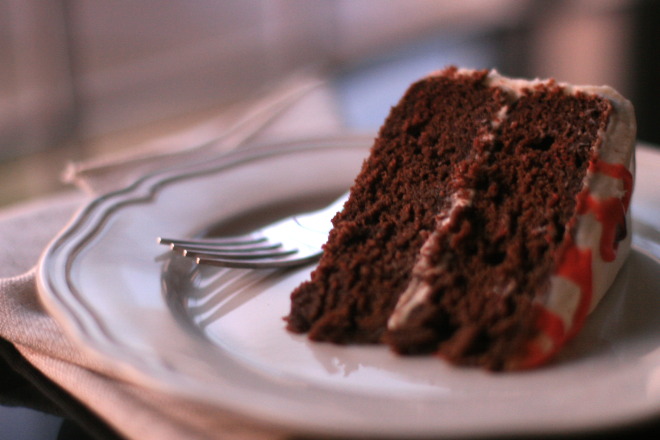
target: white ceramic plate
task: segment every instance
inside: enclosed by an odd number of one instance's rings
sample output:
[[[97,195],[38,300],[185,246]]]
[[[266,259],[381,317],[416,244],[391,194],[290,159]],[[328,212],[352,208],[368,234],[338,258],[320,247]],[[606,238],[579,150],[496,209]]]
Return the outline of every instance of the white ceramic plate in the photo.
[[[190,260],[173,256],[155,242],[157,236],[191,236],[221,221],[226,230],[257,220],[265,220],[264,213],[309,203],[321,204],[348,188],[368,151],[369,139],[342,137],[306,142],[275,145],[245,150],[206,163],[146,177],[128,189],[103,196],[87,206],[45,252],[39,271],[40,292],[47,308],[81,346],[126,379],[173,394],[202,401],[306,433],[408,437],[563,433],[600,428],[660,415],[660,263],[648,254],[636,248],[611,290],[579,336],[552,365],[527,373],[495,374],[469,369],[453,368],[434,358],[401,358],[382,347],[342,347],[308,342],[305,337],[286,332],[282,318],[288,313],[290,291],[310,274],[311,266],[287,271],[246,271],[194,266]],[[658,245],[657,237],[645,237],[648,243]]]

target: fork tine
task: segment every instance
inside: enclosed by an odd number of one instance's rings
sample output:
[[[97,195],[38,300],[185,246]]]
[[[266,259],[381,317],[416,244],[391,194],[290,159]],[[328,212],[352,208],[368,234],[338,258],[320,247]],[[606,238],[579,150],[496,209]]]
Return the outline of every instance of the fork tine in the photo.
[[[235,253],[219,251],[203,251],[187,250],[184,252],[184,256],[193,257],[204,260],[236,259],[237,260],[250,260],[276,258],[280,258],[295,254],[299,251],[296,249],[270,249],[272,250],[253,251],[242,253]]]
[[[282,247],[282,244],[278,242],[272,243],[264,240],[264,241],[255,242],[254,244],[241,244],[219,245],[208,243],[202,244],[192,243],[188,242],[184,244],[170,244],[171,250],[183,252],[185,256],[188,255],[192,252],[213,254],[219,252],[229,254],[248,253],[264,251],[276,249]]]
[[[213,237],[197,239],[176,239],[164,237],[158,237],[157,242],[160,244],[179,247],[202,245],[223,246],[246,246],[266,242],[268,238],[253,233],[239,236],[221,237]]]
[[[265,252],[259,252],[248,254],[241,254],[237,255],[233,254],[224,254],[219,252],[214,254],[189,252],[185,256],[194,257],[198,264],[212,264],[217,266],[234,267],[276,267],[278,261],[283,261],[288,257],[297,253],[298,249],[285,249],[285,250]]]
[[[275,268],[282,268],[301,265],[316,260],[316,256],[308,256],[304,258],[286,258],[293,256],[294,252],[288,255],[277,257],[252,260],[250,259],[241,260],[233,258],[219,258],[197,257],[196,261],[198,264],[213,265],[222,267],[237,268],[260,269]]]

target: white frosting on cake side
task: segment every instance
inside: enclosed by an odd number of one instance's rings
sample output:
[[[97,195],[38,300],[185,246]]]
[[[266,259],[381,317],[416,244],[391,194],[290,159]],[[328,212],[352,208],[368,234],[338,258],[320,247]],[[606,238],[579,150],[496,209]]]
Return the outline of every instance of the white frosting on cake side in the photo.
[[[602,136],[602,141],[595,160],[591,165],[583,184],[582,197],[592,201],[590,205],[583,208],[584,212],[578,215],[575,227],[575,247],[583,253],[589,253],[591,260],[591,293],[581,292],[589,295],[586,313],[593,311],[613,282],[629,254],[632,236],[629,206],[634,176],[634,149],[636,126],[632,105],[609,87],[581,87],[581,91],[600,95],[610,100],[614,108],[606,131]],[[567,332],[574,333],[584,317],[577,316],[579,305],[562,302],[558,299],[582,288],[575,281],[562,276],[558,273],[554,275],[551,288],[545,301],[545,307],[561,318]],[[624,214],[625,238],[616,244],[611,255],[603,248],[613,244],[603,242],[616,237],[608,237],[606,229],[611,228],[613,219],[601,218],[608,213],[599,213],[597,206],[609,203],[617,204]],[[619,170],[614,176],[609,170]]]
[[[636,121],[632,104],[615,90],[608,86],[574,85],[558,82],[556,84],[567,94],[581,93],[603,97],[611,102],[613,110],[605,133],[601,133],[602,143],[598,148],[596,161],[622,166],[634,176],[634,151],[636,132]],[[604,261],[599,249],[603,233],[602,222],[596,219],[593,212],[578,216],[576,231],[575,245],[581,249],[589,249],[592,256],[592,289],[589,307],[589,313],[593,310],[611,285],[629,253],[631,237],[630,224],[630,212],[626,213],[627,234],[625,239],[619,243],[615,259],[611,261]],[[561,317],[567,330],[573,327],[577,305],[576,301],[567,301],[563,298],[573,296],[578,288],[575,283],[564,278],[560,282],[555,274],[546,302],[546,307]],[[589,169],[583,185],[583,190],[588,189],[589,193],[594,199],[603,201],[613,197],[621,199],[625,197],[626,188],[622,179]],[[492,86],[504,88],[516,96],[539,85],[549,85],[555,81],[544,79],[527,80],[507,78],[492,70],[488,76],[488,83]],[[464,70],[463,74],[469,74],[471,70]]]

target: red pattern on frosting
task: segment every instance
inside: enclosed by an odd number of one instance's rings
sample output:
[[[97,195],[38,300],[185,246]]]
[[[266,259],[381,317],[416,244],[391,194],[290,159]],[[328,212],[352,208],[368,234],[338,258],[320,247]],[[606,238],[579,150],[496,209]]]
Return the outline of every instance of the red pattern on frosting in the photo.
[[[578,213],[583,214],[592,212],[597,219],[602,225],[603,228],[600,239],[600,253],[603,261],[610,262],[615,260],[619,241],[617,238],[622,230],[625,231],[625,211],[623,207],[621,199],[614,197],[599,201],[588,195],[579,203]]]
[[[593,291],[592,260],[592,253],[590,249],[581,249],[571,240],[560,260],[556,274],[562,277],[568,279],[578,285],[581,293],[578,305],[573,316],[573,323],[566,334],[564,339],[567,340],[573,337],[578,332],[587,316],[592,299]]]
[[[621,179],[623,183],[625,193],[621,199],[626,211],[628,210],[632,194],[633,184],[633,177],[631,172],[626,167],[621,164],[612,164],[600,161],[590,163],[589,169],[591,172],[604,174],[610,177]]]
[[[591,212],[603,226],[600,244],[600,253],[603,260],[607,262],[615,261],[616,253],[621,234],[625,237],[626,231],[625,215],[629,207],[632,190],[632,174],[622,164],[613,164],[597,161],[590,164],[589,171],[604,174],[611,177],[621,179],[624,187],[624,193],[622,197],[611,197],[600,200],[595,198],[586,190],[580,193],[577,198],[577,212],[582,215]]]
[[[543,331],[540,337],[532,340],[526,345],[522,359],[516,367],[522,369],[534,368],[543,364],[549,359],[554,356],[563,344],[566,339],[566,331],[563,320],[557,315],[539,303],[535,303],[536,322],[536,326]]]
[[[541,334],[527,345],[521,363],[521,368],[532,368],[542,364],[550,358],[569,340],[577,334],[583,325],[589,312],[593,294],[592,254],[591,249],[580,249],[570,236],[567,245],[558,253],[556,274],[575,283],[580,289],[580,298],[568,329],[557,314],[538,303],[536,326]],[[625,193],[620,197],[612,197],[600,200],[592,196],[586,187],[577,197],[577,212],[581,215],[592,213],[602,226],[600,245],[600,256],[607,263],[615,260],[619,240],[626,236],[626,214],[629,208],[633,184],[633,174],[622,164],[612,164],[600,161],[594,161],[589,164],[589,172],[598,173],[622,180]]]

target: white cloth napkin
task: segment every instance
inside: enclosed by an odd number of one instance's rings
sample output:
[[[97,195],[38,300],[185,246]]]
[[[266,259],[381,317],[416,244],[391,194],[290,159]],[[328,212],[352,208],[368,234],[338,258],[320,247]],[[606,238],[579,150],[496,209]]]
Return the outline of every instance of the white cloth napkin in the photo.
[[[77,210],[96,195],[125,186],[146,173],[243,146],[249,141],[304,137],[336,133],[341,130],[341,122],[329,89],[317,77],[304,76],[277,88],[264,99],[253,105],[239,118],[229,123],[224,119],[214,120],[183,133],[144,146],[131,154],[73,165],[66,171],[67,179],[86,191],[74,190],[52,197],[23,204],[0,212],[0,336],[11,342],[31,364],[89,408],[121,435],[130,439],[268,439],[285,438],[293,434],[280,427],[270,426],[218,408],[210,407],[126,383],[90,359],[68,339],[56,321],[47,314],[39,301],[35,280],[35,268],[40,254],[50,240],[62,229]]]

